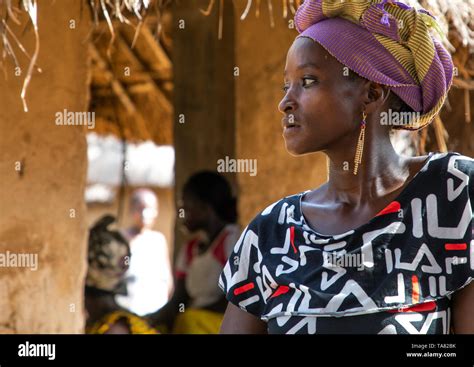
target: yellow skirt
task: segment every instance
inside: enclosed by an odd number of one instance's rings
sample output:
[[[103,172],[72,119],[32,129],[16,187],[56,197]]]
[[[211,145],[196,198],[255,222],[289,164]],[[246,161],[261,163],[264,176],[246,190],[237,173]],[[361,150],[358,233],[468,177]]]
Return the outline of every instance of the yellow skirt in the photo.
[[[125,319],[130,329],[130,334],[158,334],[158,331],[153,328],[142,318],[129,312],[121,310],[117,310],[107,314],[97,322],[91,326],[86,328],[86,334],[105,334],[110,328],[114,324],[121,319]]]
[[[199,309],[187,309],[184,313],[180,313],[176,318],[173,330],[173,334],[218,334],[224,315],[220,313]]]

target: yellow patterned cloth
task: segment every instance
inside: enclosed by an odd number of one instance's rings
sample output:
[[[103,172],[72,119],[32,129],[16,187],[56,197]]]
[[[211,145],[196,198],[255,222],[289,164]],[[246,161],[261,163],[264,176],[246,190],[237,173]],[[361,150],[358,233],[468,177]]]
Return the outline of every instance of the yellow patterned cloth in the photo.
[[[87,334],[104,334],[118,321],[124,318],[129,327],[131,334],[158,334],[158,331],[153,328],[143,319],[129,312],[120,310],[106,314],[103,318],[96,322],[91,326],[85,329]]]
[[[308,37],[319,43],[333,56],[344,65],[366,79],[389,86],[391,91],[400,97],[418,115],[409,123],[398,128],[410,130],[420,129],[430,123],[439,112],[444,103],[453,78],[453,65],[450,54],[432,34],[432,29],[442,33],[436,19],[426,10],[412,8],[401,2],[385,0],[307,0],[299,7],[295,17],[295,25],[301,37]]]
[[[178,315],[175,322],[173,330],[173,334],[217,334],[219,333],[224,314],[200,309],[188,309],[188,310]]]

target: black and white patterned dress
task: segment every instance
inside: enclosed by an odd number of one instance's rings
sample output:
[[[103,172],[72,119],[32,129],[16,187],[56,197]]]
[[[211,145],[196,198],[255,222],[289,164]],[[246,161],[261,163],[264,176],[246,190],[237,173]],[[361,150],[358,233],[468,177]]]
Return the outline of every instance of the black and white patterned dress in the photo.
[[[455,153],[431,154],[424,166],[392,202],[367,223],[346,233],[332,236],[321,235],[307,225],[301,211],[301,199],[304,193],[287,197],[267,207],[243,231],[220,277],[219,284],[230,302],[267,322],[269,333],[308,333],[313,334],[346,333],[401,334],[440,334],[450,332],[450,301],[452,293],[468,285],[474,278],[474,244],[473,235],[474,159]]]

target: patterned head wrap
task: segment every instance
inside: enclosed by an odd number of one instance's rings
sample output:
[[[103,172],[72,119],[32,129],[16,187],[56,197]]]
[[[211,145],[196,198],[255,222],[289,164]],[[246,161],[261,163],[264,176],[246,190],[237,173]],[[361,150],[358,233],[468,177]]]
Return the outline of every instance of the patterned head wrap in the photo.
[[[90,231],[89,237],[88,260],[89,265],[86,280],[86,286],[100,290],[110,292],[116,294],[126,294],[125,279],[125,273],[128,268],[130,256],[130,251],[129,244],[119,232],[110,230],[107,227],[116,220],[113,216],[107,215],[98,221]]]
[[[416,112],[420,112],[418,118],[412,119],[409,124],[397,127],[408,130],[416,130],[428,125],[439,112],[443,105],[452,82],[453,74],[453,64],[449,53],[430,33],[430,29],[441,31],[434,17],[423,9],[417,10],[402,3],[385,0],[305,0],[295,15],[295,23],[300,37],[308,37],[317,42],[340,62],[359,75],[367,79],[386,86]]]

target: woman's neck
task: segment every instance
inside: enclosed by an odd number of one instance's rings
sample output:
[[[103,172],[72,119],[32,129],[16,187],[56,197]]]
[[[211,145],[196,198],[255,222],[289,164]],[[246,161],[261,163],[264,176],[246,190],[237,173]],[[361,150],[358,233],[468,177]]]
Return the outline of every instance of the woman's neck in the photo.
[[[207,226],[204,230],[206,234],[208,242],[207,244],[209,247],[218,236],[226,225],[226,222],[222,221],[221,219],[216,217],[217,218],[214,218],[209,221]]]
[[[352,142],[342,141],[336,146],[325,151],[329,159],[328,180],[326,189],[328,194],[333,200],[350,204],[356,206],[381,197],[403,184],[409,176],[409,160],[397,154],[391,143],[389,134],[373,134],[369,130],[366,134],[362,159],[357,176],[353,172],[356,141],[352,139]],[[348,145],[354,149],[347,149]]]

